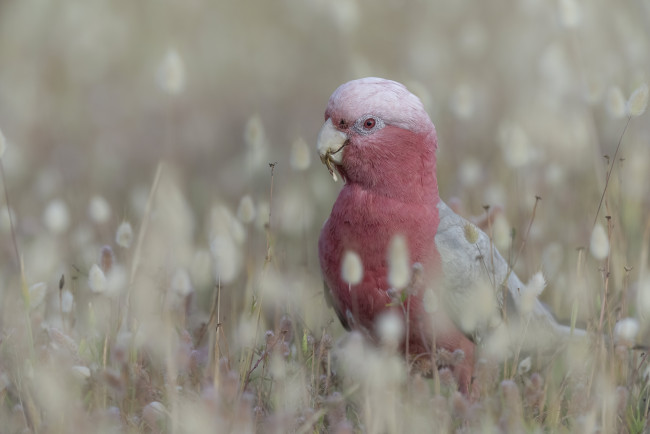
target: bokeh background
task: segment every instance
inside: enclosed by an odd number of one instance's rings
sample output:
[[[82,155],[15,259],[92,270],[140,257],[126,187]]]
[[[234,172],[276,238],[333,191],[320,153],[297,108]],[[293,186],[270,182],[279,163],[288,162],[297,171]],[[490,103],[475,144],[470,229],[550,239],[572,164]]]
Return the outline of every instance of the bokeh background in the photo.
[[[208,320],[216,284],[223,284],[222,320],[231,346],[242,351],[264,341],[258,330],[272,329],[283,314],[318,338],[325,327],[335,338],[343,333],[322,298],[316,247],[319,230],[339,190],[317,158],[315,140],[329,95],[340,83],[371,74],[400,81],[421,98],[439,134],[438,177],[442,199],[457,198],[465,216],[481,216],[485,205],[502,209],[492,227],[494,240],[504,255],[519,249],[539,196],[528,240],[515,268],[524,279],[543,269],[549,286],[542,296],[566,322],[575,306],[579,325],[597,327],[604,285],[602,270],[609,269],[608,297],[615,297],[606,323],[610,330],[618,317],[638,316],[633,307],[638,288],[645,288],[650,212],[650,119],[647,113],[628,119],[626,101],[650,76],[650,2],[646,0],[403,1],[305,0],[249,1],[60,1],[5,0],[0,3],[0,128],[7,142],[2,161],[9,201],[0,198],[0,391],[17,427],[26,421],[15,417],[21,391],[18,360],[28,354],[35,366],[43,360],[33,349],[48,350],[54,329],[78,344],[95,339],[104,350],[131,325],[119,313],[127,293],[145,341],[155,342],[155,331],[176,323],[156,309],[173,299],[185,308],[182,324],[192,333]],[[612,216],[607,263],[590,245],[595,222],[607,229],[606,215]],[[89,367],[90,378],[111,363],[99,352],[70,364]],[[115,234],[122,222],[128,222],[134,231],[120,242]],[[261,322],[242,320],[244,313],[256,312],[263,297]],[[12,241],[9,212],[22,261],[22,277]],[[596,215],[608,171],[614,166],[601,211]],[[36,343],[26,345],[26,316]],[[91,270],[96,263],[104,272],[95,282]],[[32,294],[29,307],[24,306],[21,292]],[[53,403],[45,399],[38,406],[52,410]],[[72,392],[71,402],[83,402]]]

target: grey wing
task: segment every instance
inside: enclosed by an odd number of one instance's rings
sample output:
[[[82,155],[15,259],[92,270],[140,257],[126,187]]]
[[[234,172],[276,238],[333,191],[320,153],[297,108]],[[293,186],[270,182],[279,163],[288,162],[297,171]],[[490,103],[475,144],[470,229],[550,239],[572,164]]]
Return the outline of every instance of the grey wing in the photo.
[[[435,240],[437,249],[440,255],[442,270],[441,281],[437,284],[446,309],[452,320],[465,334],[479,344],[494,334],[497,330],[502,331],[507,323],[507,336],[525,347],[527,342],[532,346],[538,347],[548,345],[552,347],[557,342],[557,338],[571,333],[568,327],[559,325],[551,314],[537,298],[535,294],[531,294],[493,245],[488,235],[475,226],[453,212],[442,200],[438,206],[440,221]]]

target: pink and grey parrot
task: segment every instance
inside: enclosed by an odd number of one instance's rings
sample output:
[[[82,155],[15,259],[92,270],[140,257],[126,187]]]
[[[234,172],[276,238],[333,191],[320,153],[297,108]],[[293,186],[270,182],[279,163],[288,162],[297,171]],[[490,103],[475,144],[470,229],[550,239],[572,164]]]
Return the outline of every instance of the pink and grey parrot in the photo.
[[[345,182],[322,229],[319,241],[319,259],[325,283],[325,296],[346,329],[361,331],[372,340],[380,341],[376,323],[383,313],[394,311],[405,325],[400,347],[412,361],[422,358],[433,360],[441,348],[452,353],[462,350],[461,361],[449,367],[453,372],[460,390],[467,395],[471,391],[476,345],[501,345],[509,351],[519,349],[552,348],[569,335],[583,332],[558,324],[550,313],[537,299],[539,290],[523,284],[496,249],[487,235],[471,223],[453,212],[439,197],[436,170],[437,135],[433,124],[419,99],[400,83],[380,78],[365,78],[342,84],[330,97],[325,113],[325,122],[318,135],[317,147],[322,161],[336,180],[338,174]],[[406,242],[406,254],[412,275],[406,288],[395,288],[390,285],[391,247],[398,236]],[[363,272],[357,281],[351,282],[342,275],[343,259],[347,252],[353,252],[360,260]]]

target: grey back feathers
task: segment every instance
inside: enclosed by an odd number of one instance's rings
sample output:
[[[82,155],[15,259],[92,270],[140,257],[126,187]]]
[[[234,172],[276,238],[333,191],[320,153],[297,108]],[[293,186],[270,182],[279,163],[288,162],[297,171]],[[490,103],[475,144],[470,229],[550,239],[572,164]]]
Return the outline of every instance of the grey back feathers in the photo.
[[[508,263],[496,249],[487,234],[451,210],[444,202],[440,201],[438,206],[440,222],[435,240],[441,259],[442,272],[437,291],[450,318],[464,333],[478,344],[497,347],[499,354],[503,348],[507,354],[515,350],[552,350],[572,333],[578,337],[584,337],[585,331],[573,330],[557,323],[553,316],[536,297],[542,288],[527,287],[510,268]]]

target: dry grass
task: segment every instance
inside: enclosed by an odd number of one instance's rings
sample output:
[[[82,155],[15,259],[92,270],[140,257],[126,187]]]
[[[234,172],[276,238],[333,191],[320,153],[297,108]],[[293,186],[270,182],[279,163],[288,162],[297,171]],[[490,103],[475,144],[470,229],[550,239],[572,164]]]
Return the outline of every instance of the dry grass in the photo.
[[[646,2],[575,1],[413,2],[406,6],[394,1],[156,2],[63,1],[54,6],[31,0],[10,0],[0,3],[0,109],[2,184],[7,193],[0,201],[0,413],[1,432],[477,432],[644,432],[647,423],[650,373],[646,351],[631,349],[632,341],[650,343],[650,277],[647,272],[650,243],[650,128],[647,112],[631,119],[625,109],[629,96],[650,78],[650,5]],[[542,297],[564,322],[591,329],[594,337],[587,347],[559,348],[555,354],[522,354],[497,360],[481,357],[475,370],[481,398],[471,403],[458,393],[447,368],[430,380],[407,374],[404,361],[388,348],[371,348],[357,334],[346,335],[324,302],[316,249],[317,236],[339,188],[317,162],[313,145],[327,99],[337,85],[365,74],[401,80],[422,98],[439,132],[439,180],[442,198],[458,197],[466,215],[481,215],[485,204],[504,210],[490,226],[494,241],[524,280],[541,269],[549,284]],[[600,331],[611,337],[618,321],[617,340],[599,340]]]

